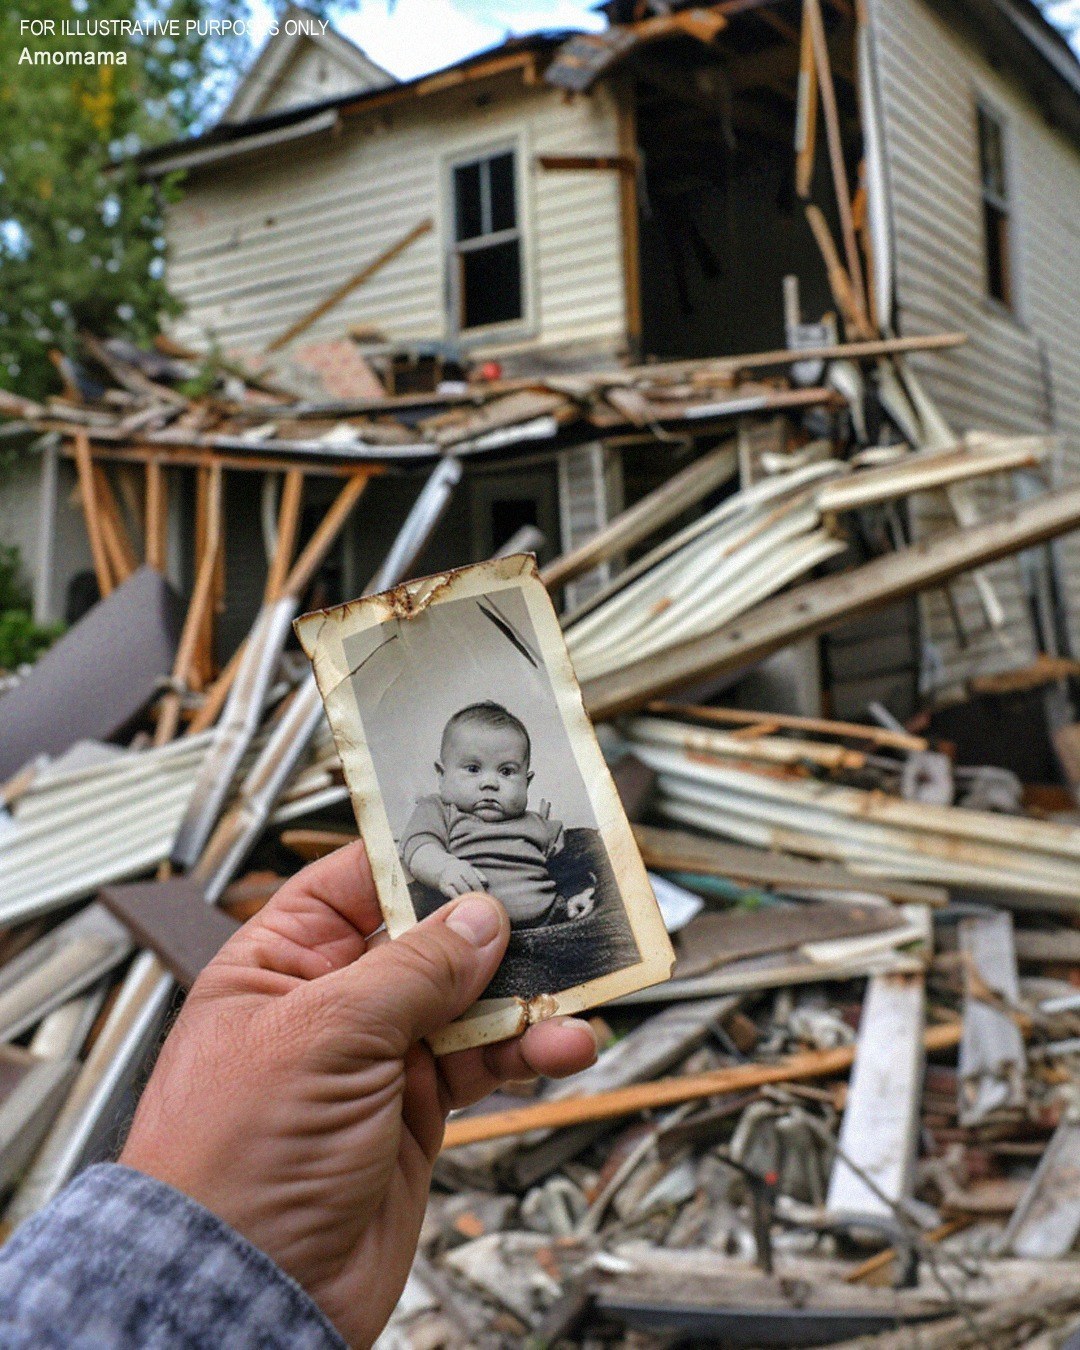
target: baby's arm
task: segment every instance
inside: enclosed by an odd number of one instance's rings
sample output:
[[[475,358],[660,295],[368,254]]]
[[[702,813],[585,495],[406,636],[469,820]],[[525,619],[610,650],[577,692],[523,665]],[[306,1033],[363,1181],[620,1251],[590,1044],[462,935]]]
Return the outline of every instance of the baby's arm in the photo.
[[[412,855],[409,864],[410,871],[416,879],[452,898],[468,892],[485,890],[487,885],[486,878],[467,861],[457,858],[432,840],[421,844]]]
[[[403,863],[417,880],[451,898],[461,894],[486,888],[486,878],[468,863],[454,856],[449,849],[448,826],[443,806],[435,798],[427,797],[419,800],[401,839],[400,852]]]

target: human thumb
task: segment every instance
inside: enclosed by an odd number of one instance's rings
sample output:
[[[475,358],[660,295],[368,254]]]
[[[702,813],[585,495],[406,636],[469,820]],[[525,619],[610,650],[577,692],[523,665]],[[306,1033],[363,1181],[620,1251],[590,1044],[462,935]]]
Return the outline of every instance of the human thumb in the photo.
[[[352,964],[319,982],[326,992],[348,1010],[350,1025],[365,1043],[365,1052],[400,1058],[419,1039],[428,1037],[461,1016],[484,991],[505,953],[511,927],[503,906],[491,896],[471,892],[446,905],[401,936],[374,947]]]

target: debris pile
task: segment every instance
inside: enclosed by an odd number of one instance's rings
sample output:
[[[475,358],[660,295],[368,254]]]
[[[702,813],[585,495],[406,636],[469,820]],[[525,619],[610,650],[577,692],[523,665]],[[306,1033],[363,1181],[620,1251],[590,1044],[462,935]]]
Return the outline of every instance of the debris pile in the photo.
[[[797,354],[826,363],[821,385],[799,387],[791,352],[500,382],[423,394],[298,403],[263,376],[226,370],[198,391],[189,358],[91,342],[64,395],[42,406],[4,394],[5,434],[30,434],[74,459],[101,600],[0,702],[0,1060],[0,1172],[10,1224],[35,1211],[87,1161],[109,1152],[167,1011],[235,925],[256,911],[289,871],[352,838],[347,795],[313,681],[287,639],[324,559],[377,473],[425,478],[367,593],[406,579],[474,460],[519,462],[630,432],[663,456],[674,436],[693,453],[676,474],[542,570],[552,593],[608,563],[592,594],[564,606],[566,639],[679,955],[672,981],[605,1007],[594,1022],[604,1051],[586,1075],[509,1091],[451,1120],[413,1275],[379,1350],[446,1346],[899,1345],[915,1326],[922,1346],[1055,1345],[1080,1314],[1067,1256],[1080,1232],[1080,993],[1077,988],[1080,821],[1066,786],[1072,737],[1059,730],[1063,781],[1030,785],[996,764],[964,763],[935,731],[718,706],[716,684],[790,644],[1080,525],[1080,491],[1046,493],[991,519],[972,518],[963,486],[1046,460],[1047,438],[945,433],[903,354],[953,345],[949,337],[866,341]],[[232,657],[215,664],[214,623],[224,597],[224,473],[264,474],[275,527],[257,620]],[[960,491],[957,528],[929,540],[901,530],[853,550],[862,516],[935,488]],[[166,594],[166,470],[195,473],[196,523],[189,602],[177,610]],[[333,500],[300,543],[305,482],[318,474],[340,480]],[[1055,655],[1035,675],[1060,685],[1078,670]],[[116,470],[143,465],[134,511]],[[102,687],[90,698],[74,678],[91,664]],[[978,573],[988,613],[997,605],[991,579]]]

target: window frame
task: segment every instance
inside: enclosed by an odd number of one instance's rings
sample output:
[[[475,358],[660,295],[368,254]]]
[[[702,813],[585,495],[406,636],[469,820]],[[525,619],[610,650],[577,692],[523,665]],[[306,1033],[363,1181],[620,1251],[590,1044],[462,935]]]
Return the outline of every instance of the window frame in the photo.
[[[1018,222],[1010,120],[1004,109],[980,90],[974,90],[974,143],[976,178],[979,204],[982,253],[982,284],[984,301],[997,312],[1016,321],[1021,322],[1019,253],[1017,245]],[[984,119],[996,126],[999,138],[1004,193],[1000,194],[987,185],[984,169],[982,123]],[[990,210],[997,212],[1004,221],[1004,245],[1001,258],[1005,297],[995,294],[991,284]]]
[[[533,290],[531,211],[530,184],[525,170],[529,156],[521,134],[493,140],[460,144],[445,154],[442,167],[445,277],[444,294],[448,334],[464,347],[484,344],[493,338],[512,339],[533,335],[535,308]],[[493,323],[464,327],[461,255],[515,239],[518,244],[518,262],[520,271],[521,313],[517,317]],[[505,153],[512,154],[516,217],[515,227],[459,241],[457,237],[455,170],[468,165],[491,160]]]

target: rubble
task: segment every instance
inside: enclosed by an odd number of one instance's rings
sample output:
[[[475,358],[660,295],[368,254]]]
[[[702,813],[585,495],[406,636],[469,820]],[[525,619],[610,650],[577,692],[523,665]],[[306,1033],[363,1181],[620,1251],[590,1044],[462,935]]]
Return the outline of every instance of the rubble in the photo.
[[[595,1022],[604,1047],[597,1065],[573,1081],[504,1093],[450,1120],[415,1268],[379,1350],[480,1346],[665,1346],[676,1343],[900,1345],[898,1327],[919,1327],[919,1344],[1020,1344],[1018,1328],[1067,1329],[1080,1315],[1067,1275],[1080,1220],[1073,1179],[1080,1098],[1080,996],[1076,992],[1079,826],[1066,788],[1057,819],[1031,805],[1030,785],[998,767],[962,763],[929,731],[718,705],[715,678],[848,617],[1076,526],[1080,494],[1057,491],[929,542],[905,540],[865,561],[847,547],[862,513],[903,503],[912,495],[1044,463],[1047,438],[978,434],[935,440],[933,408],[906,430],[895,417],[873,446],[858,437],[856,409],[834,385],[791,386],[789,352],[465,386],[464,391],[298,403],[261,374],[223,372],[209,394],[181,395],[191,358],[90,343],[87,360],[112,380],[103,395],[38,404],[0,395],[3,413],[74,456],[101,595],[89,625],[141,584],[140,555],[162,568],[162,466],[197,465],[201,524],[187,614],[153,675],[122,688],[125,710],[72,733],[114,742],[16,744],[6,708],[37,706],[45,662],[0,699],[0,756],[12,753],[0,817],[0,1171],[10,1224],[35,1211],[80,1167],[110,1148],[165,1016],[238,921],[251,915],[289,871],[353,838],[340,770],[312,681],[287,649],[290,625],[331,545],[376,475],[408,474],[424,483],[367,592],[405,579],[474,460],[512,462],[632,430],[660,448],[676,428],[696,450],[682,470],[543,570],[553,595],[604,563],[611,578],[563,613],[567,641],[675,940],[679,960],[670,982],[606,1006]],[[213,622],[221,592],[222,473],[283,474],[261,606],[247,638],[220,669],[213,664]],[[950,347],[944,338],[869,340],[798,353],[902,371],[903,352]],[[145,463],[143,544],[109,483],[116,464]],[[308,475],[342,480],[303,548],[298,520]],[[152,647],[156,626],[142,610],[113,643],[116,662]],[[1054,655],[1036,680],[1064,680],[1076,671]]]

